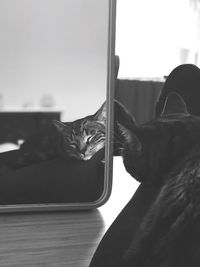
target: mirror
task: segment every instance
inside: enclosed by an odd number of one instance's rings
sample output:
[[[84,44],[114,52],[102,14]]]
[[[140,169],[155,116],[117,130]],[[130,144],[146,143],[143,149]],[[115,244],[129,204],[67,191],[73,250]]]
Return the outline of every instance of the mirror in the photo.
[[[15,0],[0,0],[0,71],[1,75],[0,84],[0,122],[1,126],[0,141],[0,210],[4,211],[21,210],[84,208],[97,207],[106,201],[110,192],[110,185],[112,161],[110,154],[110,116],[112,116],[111,101],[112,89],[114,85],[114,53],[115,1],[111,0]]]

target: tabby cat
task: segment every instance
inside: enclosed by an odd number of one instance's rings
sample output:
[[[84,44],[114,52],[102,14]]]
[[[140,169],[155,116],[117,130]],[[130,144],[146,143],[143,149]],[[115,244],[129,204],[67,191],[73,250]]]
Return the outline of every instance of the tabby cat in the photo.
[[[189,114],[184,100],[177,93],[171,93],[166,100],[164,109],[159,117],[138,127],[133,117],[116,101],[115,110],[116,116],[118,119],[115,123],[116,130],[124,143],[123,154],[123,159],[126,170],[135,178],[139,181],[146,184],[154,184],[160,186],[160,191],[152,205],[145,216],[123,256],[124,260],[124,266],[149,267],[200,267],[200,118]]]
[[[48,128],[41,131],[27,139],[20,147],[17,162],[17,167],[20,167],[31,164],[46,160],[53,159],[58,157],[63,156],[80,160],[88,160],[92,158],[95,153],[105,146],[106,102],[100,108],[94,115],[90,115],[72,122],[68,122],[64,123],[63,122],[54,120]]]

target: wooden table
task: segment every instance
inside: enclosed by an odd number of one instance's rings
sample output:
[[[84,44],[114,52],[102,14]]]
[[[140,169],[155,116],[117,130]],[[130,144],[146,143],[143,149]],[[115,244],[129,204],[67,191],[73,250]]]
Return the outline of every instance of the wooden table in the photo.
[[[123,166],[121,159],[118,157],[114,159],[113,188],[112,193],[110,198],[106,204],[98,209],[91,211],[50,212],[46,213],[7,214],[0,214],[0,267],[11,267],[13,266],[24,267],[88,267],[91,258],[100,240],[105,232],[121,210],[125,205],[134,193],[138,185],[133,178],[127,174]]]

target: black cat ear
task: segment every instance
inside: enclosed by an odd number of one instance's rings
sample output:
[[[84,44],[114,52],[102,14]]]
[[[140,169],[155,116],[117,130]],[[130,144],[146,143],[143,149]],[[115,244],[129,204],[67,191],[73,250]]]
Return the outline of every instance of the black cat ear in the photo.
[[[59,132],[67,131],[65,130],[69,128],[67,125],[60,121],[54,120],[53,119],[53,124]]]
[[[184,114],[188,114],[187,107],[185,102],[181,96],[177,93],[174,92],[170,93],[165,102],[163,110],[160,116],[163,116],[171,114],[179,113]]]
[[[119,102],[116,100],[114,100],[114,122],[116,123],[118,122],[128,128],[136,127],[136,123],[135,119],[131,113]]]
[[[106,121],[106,102],[104,102],[102,106],[100,108],[95,114],[96,115],[94,115],[96,120],[98,121],[102,121],[102,122]]]
[[[137,136],[132,131],[121,124],[119,123],[117,123],[118,129],[119,129],[118,133],[119,132],[121,137],[122,137],[124,143],[128,143],[133,148],[135,152],[141,152],[141,143]]]
[[[124,140],[126,142],[130,143],[131,141],[131,136],[132,134],[130,130],[121,124],[117,122],[117,126],[119,130],[120,135]]]

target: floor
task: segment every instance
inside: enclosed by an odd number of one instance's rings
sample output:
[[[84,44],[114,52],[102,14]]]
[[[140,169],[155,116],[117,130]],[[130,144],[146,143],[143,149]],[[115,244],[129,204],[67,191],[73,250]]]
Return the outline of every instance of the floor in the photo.
[[[133,195],[139,184],[125,171],[121,158],[117,157],[114,160],[113,187],[111,196],[107,203],[98,209],[91,211],[81,211],[37,213],[15,214],[0,215],[0,267],[10,267],[14,266],[23,267],[71,267],[88,267],[91,258],[100,240],[105,232],[122,209]]]

